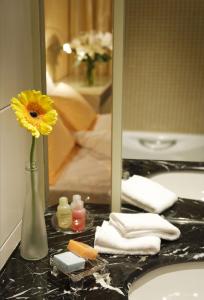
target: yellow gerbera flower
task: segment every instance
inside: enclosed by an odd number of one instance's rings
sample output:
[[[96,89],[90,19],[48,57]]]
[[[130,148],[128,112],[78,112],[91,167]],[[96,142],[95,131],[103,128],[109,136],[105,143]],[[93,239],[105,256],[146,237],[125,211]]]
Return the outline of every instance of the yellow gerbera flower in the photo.
[[[24,91],[18,94],[17,98],[11,98],[11,106],[15,113],[20,124],[32,133],[33,136],[37,138],[41,135],[48,135],[52,130],[52,126],[56,124],[57,118],[57,112],[53,108],[53,100],[46,95],[42,95],[40,91],[31,90],[27,90],[29,91]]]

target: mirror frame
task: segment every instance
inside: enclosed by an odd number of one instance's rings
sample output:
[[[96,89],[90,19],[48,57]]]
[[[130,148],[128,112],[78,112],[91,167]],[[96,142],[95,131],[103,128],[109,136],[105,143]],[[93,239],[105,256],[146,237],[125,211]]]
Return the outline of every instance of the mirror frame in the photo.
[[[122,164],[122,109],[123,87],[123,66],[124,24],[124,0],[114,0],[113,5],[113,63],[113,93],[112,116],[112,189],[111,206],[111,210],[115,212],[119,212],[121,208],[121,186]]]

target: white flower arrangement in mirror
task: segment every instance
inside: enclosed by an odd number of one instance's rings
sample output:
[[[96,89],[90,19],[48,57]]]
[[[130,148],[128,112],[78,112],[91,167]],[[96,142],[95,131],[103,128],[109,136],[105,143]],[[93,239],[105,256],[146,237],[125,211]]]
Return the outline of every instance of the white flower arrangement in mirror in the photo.
[[[100,62],[104,63],[109,61],[112,56],[112,34],[109,32],[104,32],[106,33],[100,32],[91,31],[89,32],[81,33],[78,37],[73,39],[70,43],[66,43],[62,46],[64,51],[69,54],[74,53],[76,56],[77,65],[83,62],[86,63],[86,75],[89,86],[94,84],[93,71],[95,67],[95,62]]]

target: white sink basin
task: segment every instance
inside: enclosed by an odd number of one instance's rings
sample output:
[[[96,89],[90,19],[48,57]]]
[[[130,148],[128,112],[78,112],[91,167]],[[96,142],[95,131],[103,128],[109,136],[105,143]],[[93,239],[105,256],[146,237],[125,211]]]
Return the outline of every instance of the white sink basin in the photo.
[[[145,275],[134,283],[131,285],[129,293],[129,300],[204,300],[204,262],[198,262],[196,263],[188,263],[169,266],[160,268],[156,270],[152,271]]]
[[[151,177],[152,180],[157,182],[176,193],[179,197],[204,201],[204,172],[202,171],[181,171],[175,172],[177,171],[173,172],[168,172],[155,175]]]

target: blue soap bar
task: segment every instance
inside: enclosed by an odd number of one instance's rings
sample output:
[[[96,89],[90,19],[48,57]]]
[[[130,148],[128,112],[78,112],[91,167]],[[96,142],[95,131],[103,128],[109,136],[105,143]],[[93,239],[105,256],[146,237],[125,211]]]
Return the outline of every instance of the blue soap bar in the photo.
[[[71,252],[65,252],[60,254],[54,255],[53,260],[53,261],[55,265],[58,269],[59,270],[64,273],[70,273],[76,271],[81,270],[85,268],[85,259],[78,256]]]

